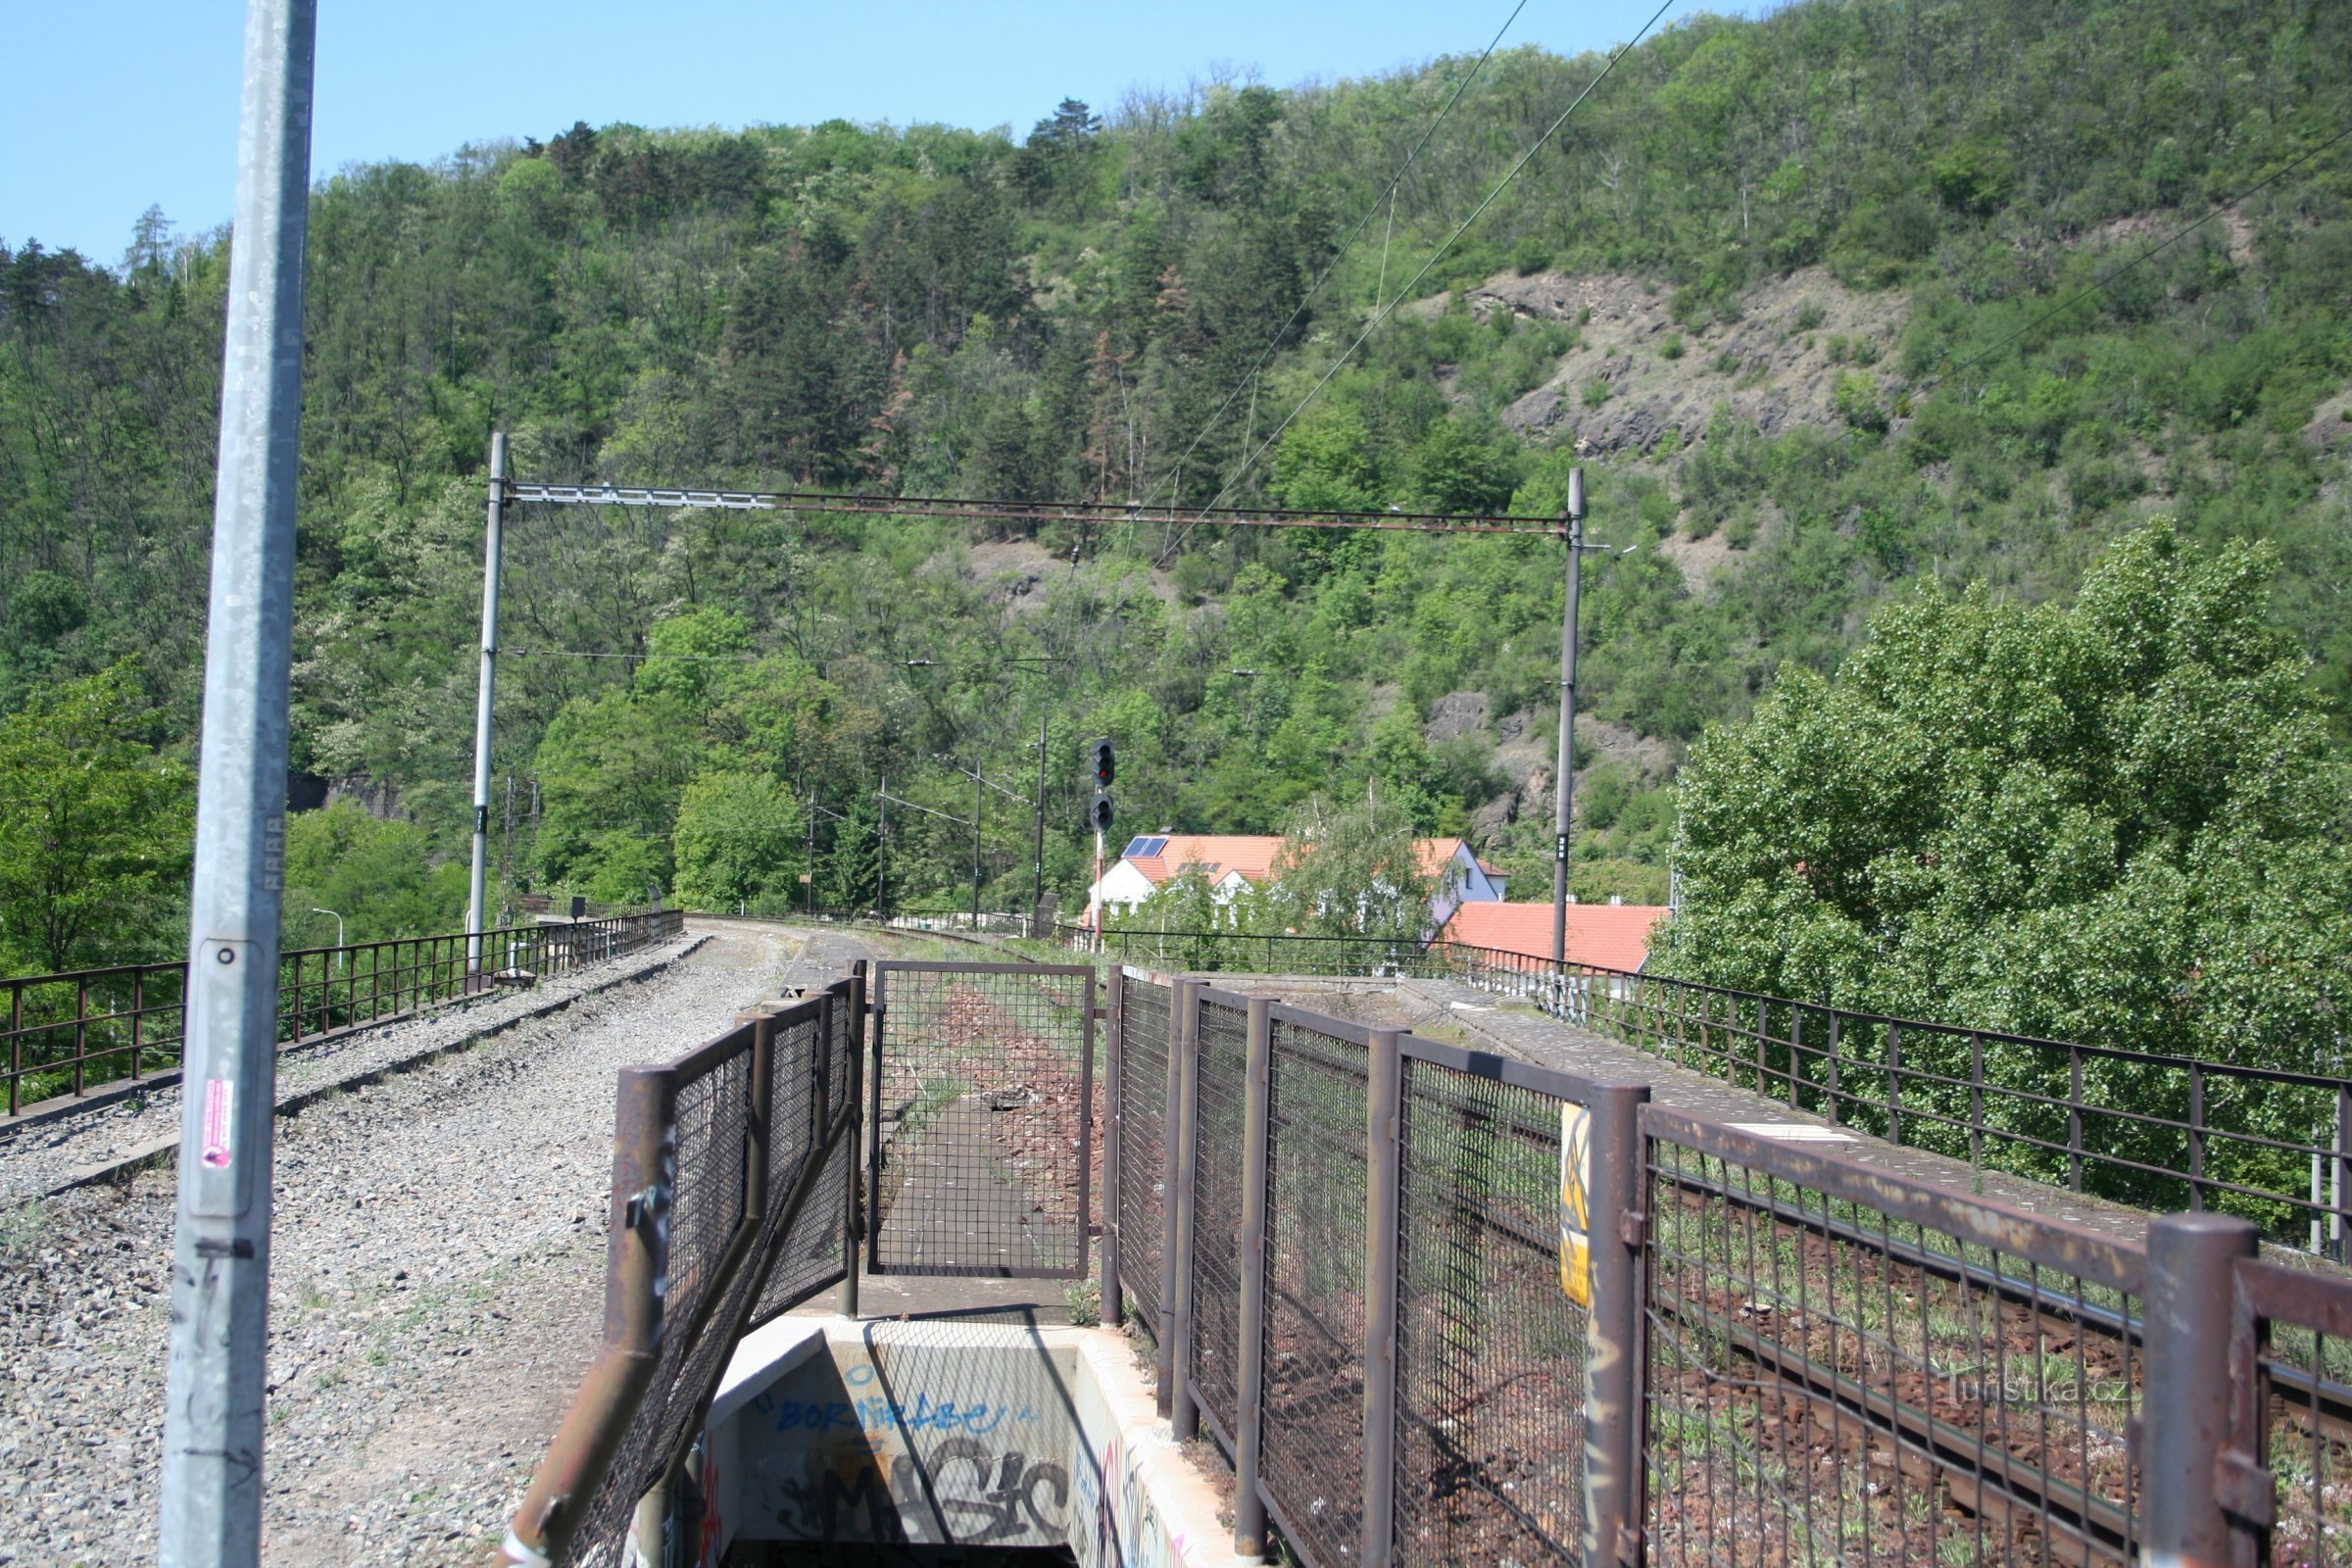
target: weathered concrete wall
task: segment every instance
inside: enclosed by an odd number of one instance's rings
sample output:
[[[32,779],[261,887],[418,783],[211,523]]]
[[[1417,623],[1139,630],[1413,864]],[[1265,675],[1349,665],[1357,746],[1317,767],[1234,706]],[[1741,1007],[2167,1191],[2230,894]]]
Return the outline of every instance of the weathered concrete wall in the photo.
[[[943,1543],[1048,1546],[1067,1544],[1085,1568],[1220,1568],[1235,1562],[1211,1488],[1179,1453],[1122,1337],[1108,1332],[1036,1327],[1001,1318],[908,1323],[786,1319],[745,1342],[711,1409],[710,1452],[718,1540]]]

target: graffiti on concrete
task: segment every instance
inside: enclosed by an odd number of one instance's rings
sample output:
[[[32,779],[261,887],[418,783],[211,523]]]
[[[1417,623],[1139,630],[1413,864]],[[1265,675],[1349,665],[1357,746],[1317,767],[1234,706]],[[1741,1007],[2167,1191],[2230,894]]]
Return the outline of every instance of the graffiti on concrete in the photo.
[[[1185,1562],[1188,1541],[1182,1532],[1170,1532],[1147,1488],[1138,1456],[1125,1451],[1115,1433],[1102,1449],[1094,1466],[1082,1466],[1075,1478],[1078,1499],[1070,1514],[1071,1528],[1068,1542],[1081,1568],[1160,1568]]]
[[[1008,1422],[1016,1426],[1034,1426],[1042,1417],[1032,1405],[1012,1407],[981,1401],[963,1403],[952,1398],[934,1400],[928,1393],[917,1393],[911,1404],[901,1404],[881,1396],[829,1399],[792,1399],[763,1395],[753,1402],[753,1409],[770,1420],[776,1433],[843,1431],[881,1434],[895,1430],[986,1437]]]
[[[1064,1464],[959,1436],[946,1439],[918,1459],[909,1453],[878,1453],[858,1443],[838,1443],[808,1455],[802,1474],[761,1476],[776,1526],[783,1538],[820,1541],[983,1544],[1057,1544],[1064,1539],[1072,1488]]]

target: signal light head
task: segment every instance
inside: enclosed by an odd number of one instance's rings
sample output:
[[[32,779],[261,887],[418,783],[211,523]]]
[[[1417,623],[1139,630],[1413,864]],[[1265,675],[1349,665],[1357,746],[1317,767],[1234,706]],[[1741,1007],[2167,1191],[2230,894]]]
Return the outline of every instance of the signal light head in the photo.
[[[1115,753],[1112,744],[1107,738],[1095,742],[1092,751],[1095,777],[1099,788],[1107,788],[1113,783],[1115,774]]]

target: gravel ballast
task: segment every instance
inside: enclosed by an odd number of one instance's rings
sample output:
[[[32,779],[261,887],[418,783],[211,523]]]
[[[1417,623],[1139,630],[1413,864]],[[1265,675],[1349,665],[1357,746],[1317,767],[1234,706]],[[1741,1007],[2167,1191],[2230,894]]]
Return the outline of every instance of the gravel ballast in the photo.
[[[600,1338],[614,1074],[621,1065],[669,1058],[722,1029],[739,1009],[788,984],[824,983],[863,949],[853,938],[722,929],[699,952],[644,980],[582,996],[566,1007],[381,1080],[317,1099],[277,1122],[265,1556],[271,1564],[480,1563],[496,1542]],[[174,1186],[169,1166],[115,1185],[79,1188],[33,1205],[0,1204],[0,1564],[122,1565],[154,1561]],[[392,1027],[361,1043],[392,1062],[457,1044],[494,1020],[479,1008]],[[41,1191],[59,1157],[19,1138],[0,1144],[0,1191]],[[152,1132],[113,1130],[118,1147],[133,1147]],[[333,1081],[372,1069],[348,1055]],[[280,1095],[308,1064],[286,1063]],[[99,1157],[75,1149],[68,1165]]]

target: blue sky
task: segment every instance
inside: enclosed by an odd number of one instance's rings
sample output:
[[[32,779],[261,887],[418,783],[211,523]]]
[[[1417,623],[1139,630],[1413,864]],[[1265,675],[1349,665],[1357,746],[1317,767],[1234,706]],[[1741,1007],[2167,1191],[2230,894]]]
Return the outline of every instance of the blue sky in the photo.
[[[1168,4],[904,0],[858,5],[709,0],[321,0],[313,174],[382,159],[433,160],[467,142],[550,135],[579,121],[668,126],[857,120],[1028,127],[1067,93],[1107,108],[1130,87],[1180,87],[1222,67],[1251,69],[1270,85],[1368,74],[1485,47],[1513,0],[1443,5],[1387,0],[1184,0]],[[0,35],[10,42],[0,122],[0,241],[78,248],[96,261],[119,262],[137,215],[154,202],[185,232],[220,224],[231,211],[243,5],[230,0],[123,0],[105,6],[0,0]],[[1657,0],[1529,0],[1505,40],[1570,53],[1632,38]],[[1676,0],[1669,19],[1704,8]]]

